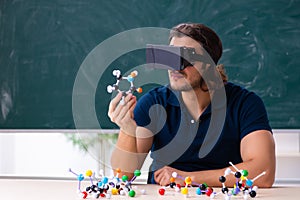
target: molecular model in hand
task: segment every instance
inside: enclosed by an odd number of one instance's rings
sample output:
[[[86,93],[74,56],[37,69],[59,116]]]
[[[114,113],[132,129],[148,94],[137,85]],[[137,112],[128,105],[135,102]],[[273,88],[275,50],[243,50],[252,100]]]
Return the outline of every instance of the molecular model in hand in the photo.
[[[135,91],[139,93],[143,92],[142,91],[142,88],[136,88],[134,85],[134,80],[138,73],[136,70],[131,72],[130,75],[126,76],[122,76],[121,71],[119,70],[113,70],[113,74],[116,78],[116,83],[112,85],[108,85],[107,87],[107,91],[108,93],[112,93],[113,91],[117,91],[122,92],[122,98],[120,102],[122,104],[124,104],[124,100],[125,96],[129,94],[130,93],[134,93]],[[119,83],[123,80],[127,80],[130,84],[129,90],[125,91],[120,90]]]

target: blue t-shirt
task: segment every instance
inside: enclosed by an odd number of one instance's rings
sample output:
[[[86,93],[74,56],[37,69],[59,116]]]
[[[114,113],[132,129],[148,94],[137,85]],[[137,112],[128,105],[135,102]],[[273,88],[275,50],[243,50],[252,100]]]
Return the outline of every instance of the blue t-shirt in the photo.
[[[138,126],[146,127],[153,132],[154,137],[150,155],[153,159],[148,179],[148,183],[155,183],[153,176],[153,172],[162,167],[167,165],[182,171],[197,171],[223,168],[228,166],[228,162],[238,163],[242,162],[240,151],[240,143],[243,137],[255,130],[267,130],[271,131],[266,110],[262,100],[254,93],[232,83],[225,83],[226,103],[222,106],[225,108],[223,124],[220,125],[221,129],[217,135],[215,141],[209,141],[214,144],[212,149],[203,157],[199,157],[199,153],[202,145],[205,146],[206,136],[209,129],[214,125],[218,126],[218,120],[213,120],[211,125],[212,112],[218,112],[218,106],[212,110],[211,103],[205,110],[198,119],[193,119],[183,103],[179,91],[173,91],[167,86],[163,86],[153,89],[141,97],[138,102],[134,111],[134,118]]]

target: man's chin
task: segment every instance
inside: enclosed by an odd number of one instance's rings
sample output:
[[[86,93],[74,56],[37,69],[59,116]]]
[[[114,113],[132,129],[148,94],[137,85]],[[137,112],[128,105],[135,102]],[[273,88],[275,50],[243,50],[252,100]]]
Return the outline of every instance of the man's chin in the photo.
[[[172,84],[171,82],[170,87],[171,89],[177,91],[188,91],[192,90],[192,87],[189,85],[182,85]]]

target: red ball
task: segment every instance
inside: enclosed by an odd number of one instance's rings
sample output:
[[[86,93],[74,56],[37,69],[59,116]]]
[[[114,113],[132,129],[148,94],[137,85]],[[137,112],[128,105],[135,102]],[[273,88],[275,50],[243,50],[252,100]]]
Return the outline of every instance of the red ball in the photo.
[[[83,191],[82,194],[83,194],[82,198],[85,199],[86,199],[88,195],[86,191]]]
[[[165,189],[161,188],[162,189],[158,189],[160,190],[158,191],[160,195],[164,195],[165,193]]]
[[[105,195],[106,194],[102,193],[101,192],[100,197],[105,197]]]
[[[180,184],[176,184],[176,188],[177,186],[180,190],[181,186]]]
[[[209,196],[213,193],[213,189],[212,188],[208,188],[206,192],[206,195]]]

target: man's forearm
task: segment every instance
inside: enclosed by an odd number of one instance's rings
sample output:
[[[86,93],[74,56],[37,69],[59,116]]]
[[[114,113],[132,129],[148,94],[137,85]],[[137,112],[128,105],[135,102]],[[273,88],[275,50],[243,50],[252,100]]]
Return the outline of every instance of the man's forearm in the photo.
[[[111,160],[111,164],[113,169],[120,168],[122,172],[121,173],[121,174],[125,174],[129,176],[132,176],[133,172],[140,166],[139,160],[137,152],[136,138],[134,134],[130,135],[120,130],[117,143],[116,144],[115,148],[112,154]]]

